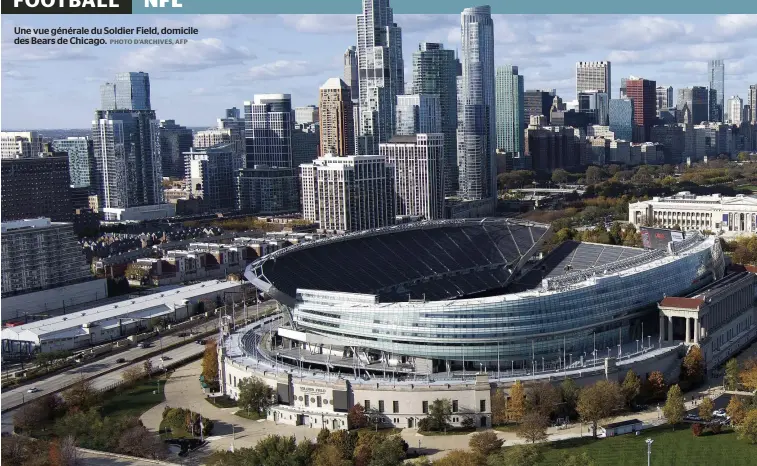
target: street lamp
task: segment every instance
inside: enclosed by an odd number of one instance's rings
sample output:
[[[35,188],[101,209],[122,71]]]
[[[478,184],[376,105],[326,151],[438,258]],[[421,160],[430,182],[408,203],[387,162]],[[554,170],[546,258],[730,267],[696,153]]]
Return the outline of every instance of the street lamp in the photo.
[[[640,340],[636,339],[637,349],[637,354],[639,351],[639,341]]]
[[[654,441],[650,438],[648,438],[647,440],[646,438],[647,450],[648,462],[648,466],[652,465],[651,464],[651,446],[653,442]]]

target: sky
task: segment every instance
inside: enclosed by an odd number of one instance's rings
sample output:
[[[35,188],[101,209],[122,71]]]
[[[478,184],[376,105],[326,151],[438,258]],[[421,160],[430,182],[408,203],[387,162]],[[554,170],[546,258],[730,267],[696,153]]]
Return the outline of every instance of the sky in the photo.
[[[1,129],[88,128],[99,103],[99,86],[121,71],[142,71],[150,73],[152,106],[159,119],[173,119],[180,124],[194,127],[213,126],[225,108],[242,107],[244,101],[265,93],[291,93],[294,107],[317,103],[318,89],[329,77],[343,76],[343,52],[357,40],[355,15],[145,15],[107,16],[2,15],[0,102]],[[707,59],[722,58],[726,64],[725,96],[738,95],[746,100],[749,84],[757,84],[757,15],[494,15],[495,65],[517,64],[528,89],[556,89],[566,102],[575,99],[575,62],[608,60],[612,62],[612,98],[617,98],[621,77],[638,76],[675,88],[708,84]],[[195,26],[200,32],[185,45],[164,46],[138,45],[71,46],[55,45],[13,45],[15,26],[32,28],[148,26],[169,27]],[[412,79],[412,55],[421,41],[442,42],[449,50],[460,47],[459,15],[395,15],[395,21],[402,29],[405,82]]]

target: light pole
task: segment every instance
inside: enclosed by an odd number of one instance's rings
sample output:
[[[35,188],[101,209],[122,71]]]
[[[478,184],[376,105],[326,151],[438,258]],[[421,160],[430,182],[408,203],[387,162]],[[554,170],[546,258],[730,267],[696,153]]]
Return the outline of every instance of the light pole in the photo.
[[[639,351],[639,341],[637,338],[636,342],[637,346],[637,354]]]
[[[651,446],[653,442],[654,441],[650,438],[648,438],[647,440],[646,438],[647,450],[648,462],[648,466],[651,466]]]

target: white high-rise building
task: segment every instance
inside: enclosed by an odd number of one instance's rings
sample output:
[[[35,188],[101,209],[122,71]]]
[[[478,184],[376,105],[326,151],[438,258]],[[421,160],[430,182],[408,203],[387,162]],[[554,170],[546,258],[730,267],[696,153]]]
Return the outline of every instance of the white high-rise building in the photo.
[[[234,151],[234,158],[235,170],[245,167],[244,133],[235,127],[229,127],[223,128],[219,127],[194,132],[193,139],[193,149],[202,149],[224,144],[231,144]],[[223,120],[219,119],[219,125],[223,124]]]
[[[328,232],[340,233],[377,228],[393,224],[395,215],[394,167],[386,163],[385,157],[379,155],[338,157],[328,154],[300,167],[302,192],[303,215],[305,219],[319,224],[319,229]]]
[[[751,115],[750,120],[752,124],[757,124],[757,84],[750,85],[749,91],[748,102],[750,109],[750,113]]]
[[[401,29],[393,22],[393,12],[389,5],[389,0],[363,0],[363,13],[357,16],[357,56],[359,79],[359,114],[358,153],[362,155],[377,154],[379,144],[388,140],[395,133],[395,114],[396,96],[404,93],[404,67],[402,53]]]
[[[461,93],[458,109],[461,121],[458,127],[458,151],[459,195],[463,200],[470,201],[496,198],[496,162],[495,155],[496,141],[494,47],[493,22],[489,5],[464,9],[461,15],[461,56],[462,74]]]
[[[35,131],[23,132],[6,132],[4,131],[0,133],[0,158],[7,159],[38,157],[40,152],[42,152],[42,138],[40,134]]]
[[[299,125],[308,125],[319,122],[319,108],[314,105],[306,105],[308,106],[296,107],[294,108],[295,116],[295,123]]]
[[[581,93],[591,90],[595,90],[601,93],[606,93],[611,99],[611,62],[607,61],[601,61],[597,62],[576,62],[576,96]]]
[[[743,113],[743,100],[738,96],[732,96],[727,102],[727,107],[726,112],[728,120],[731,124],[737,125],[741,125],[742,121]]]
[[[441,132],[441,121],[442,123],[440,100],[438,95],[416,94],[411,95],[403,95],[397,97],[396,117],[396,135],[412,135],[422,133],[437,133]]]
[[[396,214],[403,216],[416,216],[428,219],[439,219],[444,218],[444,136],[441,132],[434,134],[418,134],[410,136],[394,136],[389,142],[380,144],[380,154],[386,158],[386,162],[394,167],[394,174],[396,197]]]

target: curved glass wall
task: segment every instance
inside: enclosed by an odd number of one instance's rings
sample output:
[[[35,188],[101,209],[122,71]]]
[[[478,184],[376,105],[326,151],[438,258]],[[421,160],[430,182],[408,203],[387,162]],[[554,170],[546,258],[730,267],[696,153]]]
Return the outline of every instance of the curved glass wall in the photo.
[[[293,313],[294,321],[299,330],[322,335],[335,344],[368,348],[396,355],[443,360],[490,361],[530,361],[534,357],[553,357],[564,350],[578,354],[584,352],[591,353],[595,337],[598,351],[622,338],[628,338],[627,320],[640,310],[654,304],[666,296],[680,295],[703,285],[715,276],[722,276],[722,254],[717,243],[711,237],[678,256],[669,256],[654,262],[610,276],[595,278],[593,283],[585,283],[571,289],[546,292],[532,291],[486,298],[425,302],[391,303],[371,302],[370,295],[357,295],[355,301],[343,296],[308,295],[301,293]]]

